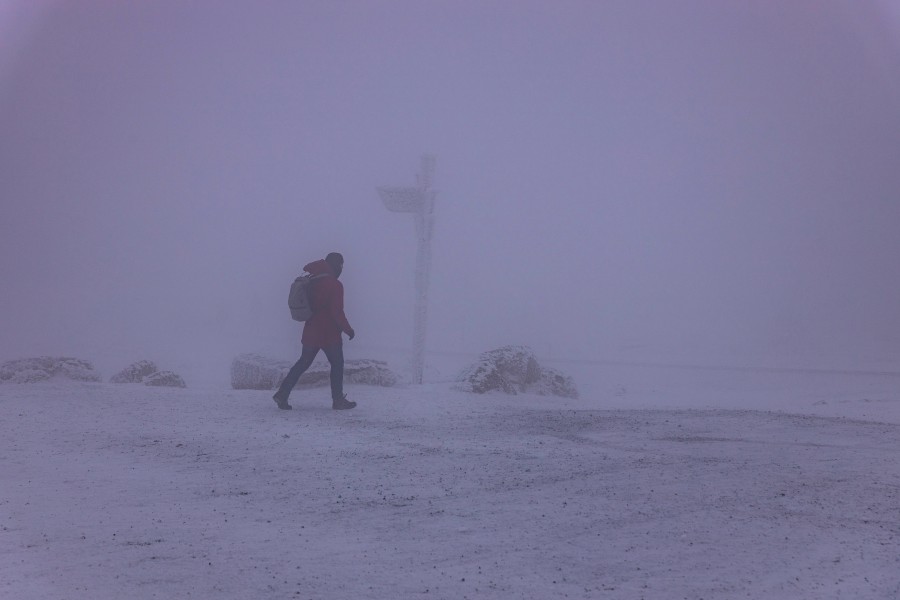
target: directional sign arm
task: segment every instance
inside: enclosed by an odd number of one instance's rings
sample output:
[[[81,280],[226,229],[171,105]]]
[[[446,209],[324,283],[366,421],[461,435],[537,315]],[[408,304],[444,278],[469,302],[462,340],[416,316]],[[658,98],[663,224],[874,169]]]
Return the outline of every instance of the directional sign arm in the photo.
[[[422,192],[419,188],[407,187],[378,187],[377,190],[386,208],[391,211],[396,212],[402,212],[417,213],[422,211],[424,206],[424,196]]]

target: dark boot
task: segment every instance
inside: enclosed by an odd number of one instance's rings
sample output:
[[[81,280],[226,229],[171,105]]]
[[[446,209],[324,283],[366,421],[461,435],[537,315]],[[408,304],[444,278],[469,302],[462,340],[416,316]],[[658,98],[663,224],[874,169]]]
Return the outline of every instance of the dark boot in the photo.
[[[332,408],[335,410],[341,410],[352,409],[357,406],[357,402],[349,401],[347,400],[346,393],[340,398],[333,399],[333,404]]]
[[[279,409],[286,410],[291,410],[292,406],[288,404],[287,400],[281,398],[277,393],[272,397]]]

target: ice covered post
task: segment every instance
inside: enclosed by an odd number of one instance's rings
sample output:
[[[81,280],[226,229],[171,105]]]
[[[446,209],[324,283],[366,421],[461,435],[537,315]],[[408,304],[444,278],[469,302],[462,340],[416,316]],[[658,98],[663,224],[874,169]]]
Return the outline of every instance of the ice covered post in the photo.
[[[434,217],[434,208],[436,191],[432,190],[436,157],[428,154],[422,156],[416,187],[378,187],[377,190],[386,208],[394,212],[412,213],[414,218],[417,243],[416,263],[414,276],[416,299],[414,318],[412,374],[414,383],[422,383],[424,372],[424,358],[427,317],[427,299],[430,275],[431,255],[431,241]]]

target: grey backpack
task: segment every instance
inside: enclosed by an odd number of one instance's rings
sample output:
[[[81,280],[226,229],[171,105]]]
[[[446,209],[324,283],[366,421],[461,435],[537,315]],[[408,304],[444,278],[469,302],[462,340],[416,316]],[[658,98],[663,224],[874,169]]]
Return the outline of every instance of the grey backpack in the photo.
[[[312,315],[310,292],[314,281],[329,276],[326,274],[318,275],[305,275],[296,278],[291,286],[289,295],[288,304],[291,314],[292,319],[301,322],[307,321]]]

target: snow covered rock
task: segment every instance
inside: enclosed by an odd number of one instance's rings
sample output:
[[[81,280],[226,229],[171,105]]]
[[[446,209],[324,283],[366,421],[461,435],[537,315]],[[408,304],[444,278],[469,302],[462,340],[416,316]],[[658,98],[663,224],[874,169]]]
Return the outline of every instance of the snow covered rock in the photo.
[[[231,366],[231,384],[234,389],[274,390],[285,376],[291,365],[285,361],[271,359],[257,354],[241,354],[234,359]]]
[[[526,346],[515,346],[511,345],[482,353],[477,361],[462,371],[458,378],[456,388],[463,391],[482,394],[491,391],[500,391],[508,394],[531,393],[542,395],[551,395],[576,398],[577,394],[572,378],[555,369],[541,367],[537,361],[532,350]]]
[[[148,360],[141,360],[130,365],[112,377],[109,382],[116,383],[142,383],[144,378],[159,371],[155,363]]]
[[[0,365],[0,382],[11,383],[33,383],[58,377],[81,381],[97,382],[102,380],[91,363],[80,359],[68,357],[36,357],[8,361]]]
[[[458,388],[475,393],[483,393],[494,390],[498,390],[510,394],[514,394],[526,391],[529,384],[536,382],[540,377],[540,368],[530,348],[523,346],[505,346],[481,354],[476,362],[465,369],[458,378],[460,383]]]
[[[398,376],[388,368],[386,362],[369,359],[356,359],[352,360],[345,360],[344,367],[344,379],[345,383],[386,387],[394,386],[398,380]],[[314,387],[330,385],[330,364],[326,361],[317,361],[299,379],[297,387]]]
[[[548,367],[542,367],[540,379],[529,389],[529,392],[546,396],[556,396],[570,398],[578,398],[578,393],[573,378],[563,373],[556,369]]]
[[[8,372],[0,372],[0,382],[13,383],[34,383],[50,379],[52,373],[39,369],[18,369]]]
[[[110,380],[111,383],[142,383],[149,386],[178,387],[185,388],[186,385],[182,377],[175,373],[170,371],[160,371],[155,363],[149,360],[140,360],[130,365],[115,375]]]
[[[241,354],[233,360],[231,370],[232,389],[274,390],[280,385],[293,363],[272,359],[255,354]],[[347,383],[388,387],[395,385],[398,380],[397,375],[388,368],[386,362],[368,359],[345,360],[344,377]],[[330,385],[330,367],[327,361],[317,360],[300,378],[296,387],[317,387]]]
[[[157,371],[143,378],[144,385],[151,386],[176,387],[185,388],[186,385],[182,377],[171,371]]]
[[[397,384],[398,378],[396,374],[388,368],[386,362],[369,359],[359,359],[345,362],[345,380],[350,383],[386,387],[391,387]]]

